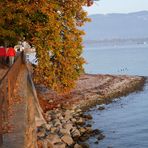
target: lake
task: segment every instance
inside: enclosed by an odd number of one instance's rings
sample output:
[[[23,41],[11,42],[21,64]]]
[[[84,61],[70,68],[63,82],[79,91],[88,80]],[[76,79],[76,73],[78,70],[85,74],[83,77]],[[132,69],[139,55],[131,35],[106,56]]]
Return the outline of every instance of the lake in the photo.
[[[90,47],[85,49],[83,53],[83,57],[84,56],[87,63],[85,66],[85,71],[88,73],[110,74],[124,74],[133,75],[148,76],[148,65],[147,67],[148,61],[148,45],[142,46],[138,45],[140,46],[134,46],[114,47],[100,47],[102,48],[96,47]]]
[[[129,95],[125,97],[118,98],[112,103],[104,106],[106,109],[102,111],[97,110],[98,106],[94,107],[88,112],[93,116],[93,120],[91,122],[93,128],[102,130],[106,137],[101,141],[97,144],[95,144],[96,139],[93,137],[88,140],[91,148],[148,148],[148,81],[147,81],[142,91],[136,92]],[[86,48],[83,54],[87,62],[85,66],[85,72],[90,73],[97,74],[95,73],[104,74],[124,74],[133,75],[148,76],[148,44],[147,46],[115,47],[100,48],[96,47],[90,48],[92,47]]]

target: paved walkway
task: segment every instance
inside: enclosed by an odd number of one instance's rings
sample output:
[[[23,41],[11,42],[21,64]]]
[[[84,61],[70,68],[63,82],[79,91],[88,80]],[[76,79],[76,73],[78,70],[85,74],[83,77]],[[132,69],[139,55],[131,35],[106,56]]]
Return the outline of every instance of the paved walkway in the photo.
[[[6,67],[1,68],[0,66],[0,80],[1,80],[8,70],[8,68]]]
[[[28,86],[27,75],[28,77],[27,69],[22,66],[17,80],[15,92],[15,96],[11,102],[11,110],[12,116],[10,116],[10,125],[13,127],[11,132],[6,134],[4,134],[4,143],[2,148],[24,148],[25,141],[25,137],[24,139],[26,125],[24,124],[27,122],[25,117],[26,117],[25,113],[26,113],[27,106],[26,105],[27,97],[33,96],[32,95],[31,89],[30,91]]]

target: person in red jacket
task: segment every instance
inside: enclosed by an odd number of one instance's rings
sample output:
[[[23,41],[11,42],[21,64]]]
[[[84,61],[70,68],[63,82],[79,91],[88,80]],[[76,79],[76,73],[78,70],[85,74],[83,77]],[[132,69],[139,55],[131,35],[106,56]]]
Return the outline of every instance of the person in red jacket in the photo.
[[[10,46],[7,50],[7,53],[6,54],[9,58],[9,66],[12,66],[14,62],[14,60],[16,53],[15,49],[11,47]]]
[[[0,46],[0,63],[4,64],[5,62],[6,55],[6,51],[4,47],[2,46]]]

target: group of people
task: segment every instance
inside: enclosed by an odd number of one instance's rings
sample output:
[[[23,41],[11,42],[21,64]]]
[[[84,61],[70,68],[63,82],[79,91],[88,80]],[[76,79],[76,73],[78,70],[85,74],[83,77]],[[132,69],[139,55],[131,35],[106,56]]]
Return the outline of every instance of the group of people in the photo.
[[[6,47],[0,46],[0,62],[3,64],[7,64],[11,67],[13,64],[15,59],[16,53],[15,49],[12,47],[4,48]]]

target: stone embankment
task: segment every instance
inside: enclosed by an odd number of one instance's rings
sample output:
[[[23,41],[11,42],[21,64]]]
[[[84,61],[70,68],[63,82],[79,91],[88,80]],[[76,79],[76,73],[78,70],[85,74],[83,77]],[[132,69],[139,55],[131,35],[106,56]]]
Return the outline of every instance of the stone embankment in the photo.
[[[96,136],[96,144],[105,137],[99,129],[92,129],[91,125],[86,122],[92,119],[91,115],[88,115],[83,112],[90,107],[97,104],[110,103],[113,98],[116,98],[121,96],[126,95],[137,90],[141,89],[144,84],[145,79],[143,77],[133,76],[123,76],[101,75],[96,75],[84,74],[78,81],[76,87],[70,94],[64,95],[59,95],[52,91],[47,89],[42,86],[37,86],[37,90],[40,103],[44,111],[44,116],[47,122],[39,127],[37,131],[38,147],[40,148],[44,147],[45,148],[72,148],[70,147],[77,148],[86,148],[90,146],[84,142],[91,136]],[[103,110],[103,107],[98,108]]]

